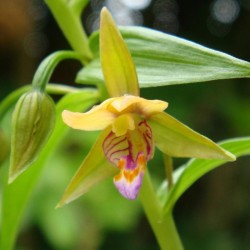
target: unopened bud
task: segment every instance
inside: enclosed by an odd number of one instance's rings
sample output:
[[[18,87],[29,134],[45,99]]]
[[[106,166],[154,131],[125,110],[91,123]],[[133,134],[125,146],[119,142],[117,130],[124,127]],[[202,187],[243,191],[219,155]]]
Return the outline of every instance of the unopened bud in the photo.
[[[12,122],[11,154],[10,163],[10,169],[9,182],[11,182],[20,174],[30,166],[37,158],[40,152],[47,141],[53,129],[55,121],[55,106],[53,100],[47,94],[42,92],[38,90],[34,90],[28,92],[21,96],[16,105],[13,113]]]

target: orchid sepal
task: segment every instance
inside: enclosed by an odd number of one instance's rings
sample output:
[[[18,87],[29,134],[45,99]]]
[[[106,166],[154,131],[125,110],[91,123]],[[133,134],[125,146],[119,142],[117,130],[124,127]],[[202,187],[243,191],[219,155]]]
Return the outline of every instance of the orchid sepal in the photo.
[[[67,187],[63,196],[57,206],[57,207],[61,207],[67,204],[76,199],[90,190],[94,186],[98,183],[118,173],[118,169],[113,166],[107,161],[105,156],[103,152],[102,145],[103,141],[110,132],[110,127],[101,132],[96,142],[91,149],[89,153],[84,160],[78,169],[75,175],[72,179]]]
[[[152,129],[154,137],[156,142],[156,146],[164,153],[170,156],[175,157],[201,158],[210,159],[221,159],[229,161],[233,161],[237,158],[233,154],[226,150],[221,147],[208,138],[196,132],[168,114],[163,112],[150,116],[149,122]]]
[[[105,7],[101,10],[100,33],[100,55],[102,70],[107,90],[110,96],[114,97],[117,96],[121,96],[125,94],[129,94],[139,96],[139,86],[135,66],[130,53],[111,15]]]

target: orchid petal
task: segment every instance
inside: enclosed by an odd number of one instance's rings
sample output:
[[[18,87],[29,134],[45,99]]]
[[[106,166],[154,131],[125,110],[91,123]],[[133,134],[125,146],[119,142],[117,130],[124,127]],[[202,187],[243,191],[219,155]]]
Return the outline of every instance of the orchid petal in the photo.
[[[149,116],[153,114],[159,113],[163,111],[168,107],[168,103],[160,100],[149,100],[141,98],[137,105],[139,112],[145,115],[145,116]]]
[[[112,17],[106,8],[104,7],[101,12],[100,33],[100,53],[102,69],[108,92],[111,96],[120,96],[126,94],[139,95],[139,89],[137,75],[134,63],[131,56],[129,51]]]
[[[101,109],[94,107],[94,108],[90,110],[91,111],[85,113],[73,112],[65,110],[62,113],[62,118],[64,122],[65,123],[70,127],[77,129],[89,131],[102,130],[109,126],[114,121],[115,117],[115,115],[109,111],[105,109]]]
[[[235,156],[229,152],[225,150],[212,141],[206,137],[199,134],[183,124],[174,118],[167,114],[163,112],[155,115],[152,115],[149,121],[148,121],[152,129],[155,140],[156,146],[164,153],[171,156],[180,157],[208,158],[209,159],[221,159],[231,161],[235,161]]]
[[[107,161],[105,156],[103,152],[102,145],[104,139],[110,132],[110,128],[103,131],[99,136],[95,144],[92,148],[89,153],[86,157],[68,186],[62,198],[57,207],[60,207],[72,201],[89,191],[89,189],[96,185],[101,181],[111,176],[114,176],[118,171],[112,164]]]
[[[137,96],[125,95],[124,96],[115,98],[110,98],[114,101],[110,101],[110,105],[118,112],[122,112],[126,111],[135,112],[135,111],[146,116],[156,113],[157,113],[161,112],[167,108],[168,104],[169,103],[159,100],[148,100]]]

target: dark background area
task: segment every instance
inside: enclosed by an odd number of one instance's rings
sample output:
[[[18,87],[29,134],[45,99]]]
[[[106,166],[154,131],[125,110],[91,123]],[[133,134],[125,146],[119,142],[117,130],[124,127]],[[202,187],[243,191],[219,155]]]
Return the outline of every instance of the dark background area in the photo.
[[[177,226],[186,249],[221,250],[245,250],[250,249],[250,165],[250,157],[244,157],[233,163],[227,164],[213,171],[202,178],[186,192],[177,204],[174,211]],[[120,5],[115,1],[107,1],[106,5],[110,8],[118,23],[142,25],[175,35],[227,53],[250,62],[250,0],[217,0],[213,1],[203,0],[188,0],[184,1],[166,0],[158,0],[148,1],[148,5],[140,9],[131,6],[124,2]],[[70,48],[49,11],[42,0],[0,0],[0,7],[1,13],[0,18],[0,101],[13,90],[31,82],[35,71],[42,59],[53,51]],[[168,112],[197,131],[216,141],[242,136],[250,136],[250,79],[234,79],[184,85],[173,86],[142,90],[142,97],[162,99],[169,102]],[[94,234],[99,243],[87,245],[78,243],[72,248],[60,248],[44,233],[44,229],[37,221],[30,219],[20,235],[17,249],[122,249],[158,249],[155,239],[143,214],[139,211],[132,225],[124,229],[118,230],[103,226],[98,235]],[[52,77],[52,82],[74,84],[74,77],[81,65],[70,60],[59,65]],[[84,13],[82,19],[88,33],[97,28],[99,10],[105,1],[91,1]],[[88,201],[84,210],[79,205],[76,210],[78,218],[91,206]],[[149,167],[156,177],[163,173],[151,163]],[[182,164],[185,160],[175,159],[175,166]],[[70,149],[65,146],[60,151],[65,152]],[[85,219],[93,215],[87,212]],[[123,216],[126,217],[126,211],[122,210]],[[75,144],[81,149],[77,140]],[[126,220],[134,220],[128,216]]]

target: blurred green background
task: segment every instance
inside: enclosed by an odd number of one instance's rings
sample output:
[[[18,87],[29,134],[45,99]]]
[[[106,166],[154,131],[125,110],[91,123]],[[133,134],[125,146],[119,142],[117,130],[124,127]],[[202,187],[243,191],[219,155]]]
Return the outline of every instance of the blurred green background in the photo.
[[[49,161],[41,179],[28,206],[15,249],[21,250],[58,249],[62,250],[127,249],[132,250],[159,249],[152,232],[142,211],[139,201],[128,201],[119,195],[113,186],[111,180],[107,180],[73,203],[60,209],[54,209],[70,179],[88,151],[97,134],[71,131]],[[182,37],[230,54],[250,62],[250,0],[188,0],[184,1],[168,0],[110,0],[104,1],[92,0],[85,10],[82,19],[88,33],[98,28],[98,18],[101,7],[105,4],[111,11],[119,25],[141,25]],[[178,229],[186,249],[221,250],[250,250],[250,157],[244,157],[235,162],[223,166],[206,175],[187,191],[177,204],[174,213]],[[250,79],[236,79],[148,89],[142,89],[142,97],[162,99],[169,102],[168,112],[197,131],[216,141],[242,136],[250,136]],[[30,82],[39,62],[47,55],[56,50],[70,48],[46,6],[42,0],[0,0],[0,101],[13,90]],[[52,77],[52,82],[74,85],[74,76],[80,68],[80,64],[67,60],[58,67]],[[161,155],[156,151],[156,158],[150,162],[149,168],[157,185],[164,177]],[[187,159],[174,159],[175,167],[184,163]],[[10,120],[10,113],[4,122],[8,124]]]

